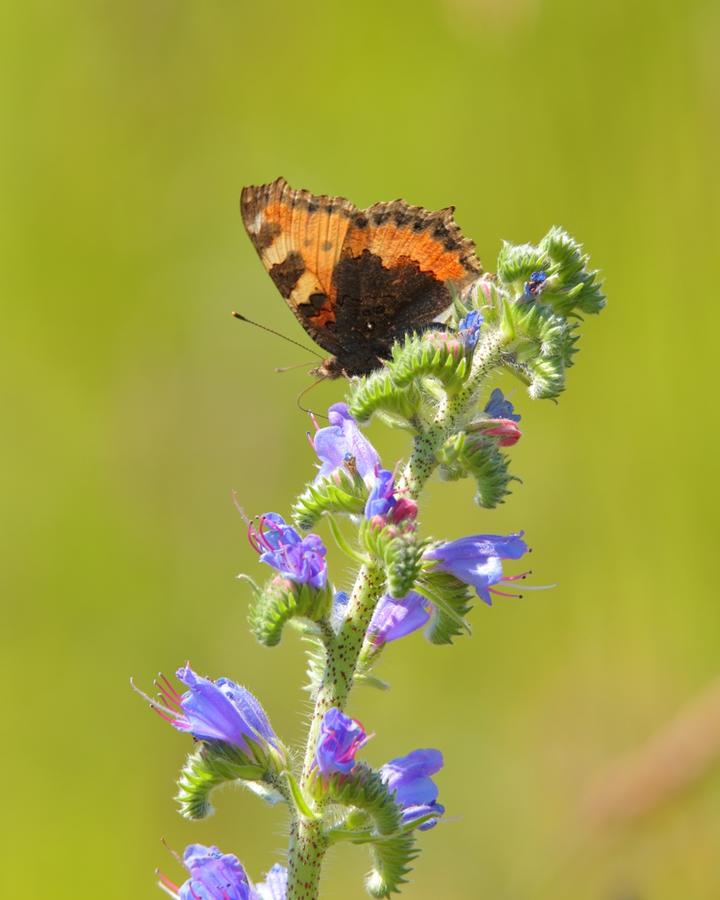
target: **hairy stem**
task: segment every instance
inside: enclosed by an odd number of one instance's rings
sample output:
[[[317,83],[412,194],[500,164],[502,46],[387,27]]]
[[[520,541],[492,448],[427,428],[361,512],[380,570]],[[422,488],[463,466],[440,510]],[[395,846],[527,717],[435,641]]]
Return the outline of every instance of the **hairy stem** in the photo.
[[[332,637],[326,636],[327,660],[321,685],[318,691],[309,730],[302,776],[300,784],[304,789],[313,767],[321,722],[326,712],[333,707],[344,709],[353,683],[359,657],[373,613],[385,587],[385,571],[377,561],[361,566],[355,580],[345,619],[337,635]],[[404,487],[412,498],[416,500],[437,465],[436,453],[444,441],[464,424],[474,409],[478,393],[487,375],[500,364],[504,338],[499,330],[490,332],[476,349],[468,378],[460,391],[440,404],[432,425],[415,438],[411,455],[400,477],[399,487]],[[314,900],[318,897],[322,861],[329,843],[320,820],[310,820],[299,815],[291,826],[287,900]]]
[[[315,900],[319,895],[319,886],[322,862],[329,843],[319,820],[309,820],[299,817],[291,825],[288,859],[288,883],[287,894],[288,900]]]
[[[339,632],[327,648],[328,658],[322,682],[316,698],[308,736],[301,785],[303,789],[311,773],[314,762],[320,725],[325,714],[332,707],[344,709],[353,680],[361,648],[376,605],[383,591],[385,580],[384,572],[377,564],[371,563],[360,568],[352,591],[345,620]],[[316,900],[318,893],[322,861],[328,846],[328,840],[319,822],[298,817],[291,827],[288,874],[288,900]]]
[[[383,591],[385,580],[384,572],[379,565],[372,563],[360,568],[351,594],[345,619],[339,632],[328,649],[328,660],[321,685],[317,695],[308,736],[303,772],[303,783],[307,780],[314,761],[317,739],[321,722],[326,712],[333,707],[344,708],[351,688],[360,651],[377,602]]]

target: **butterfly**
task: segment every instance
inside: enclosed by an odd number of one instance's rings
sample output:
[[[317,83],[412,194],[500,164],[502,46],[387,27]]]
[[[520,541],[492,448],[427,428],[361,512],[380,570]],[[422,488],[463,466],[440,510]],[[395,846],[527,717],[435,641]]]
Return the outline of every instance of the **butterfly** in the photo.
[[[268,273],[307,333],[318,345],[331,354],[313,373],[327,378],[368,374],[388,358],[393,343],[409,332],[423,330],[452,305],[454,293],[462,294],[483,272],[472,241],[463,235],[453,218],[454,207],[432,212],[399,199],[360,209],[343,197],[331,197],[293,189],[282,177],[271,183],[242,189],[241,212],[245,228]]]

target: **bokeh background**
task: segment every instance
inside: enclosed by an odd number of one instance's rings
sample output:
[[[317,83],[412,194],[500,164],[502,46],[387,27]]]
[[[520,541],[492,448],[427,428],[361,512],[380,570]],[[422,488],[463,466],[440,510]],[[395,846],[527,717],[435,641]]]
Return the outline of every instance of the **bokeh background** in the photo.
[[[406,897],[511,900],[703,900],[720,896],[720,777],[717,772],[720,623],[717,582],[718,448],[717,402],[720,103],[720,7],[712,1],[405,0],[344,3],[98,1],[3,4],[0,32],[2,77],[2,448],[3,740],[0,894],[9,897],[153,898],[155,868],[183,877],[159,838],[178,850],[196,839],[236,851],[256,878],[281,856],[284,814],[232,789],[218,797],[216,816],[198,825],[181,821],[173,804],[174,779],[189,745],[151,713],[127,686],[131,673],[144,685],[189,658],[200,672],[236,678],[258,693],[285,739],[301,740],[306,711],[302,649],[291,633],[272,651],[257,647],[245,628],[247,592],[233,577],[241,570],[262,576],[230,497],[234,488],[249,511],[284,510],[314,466],[295,398],[308,381],[304,370],[277,376],[274,366],[302,362],[302,351],[229,318],[234,307],[297,339],[303,335],[260,265],[239,221],[239,189],[284,174],[294,185],[348,196],[360,205],[398,196],[432,208],[450,204],[490,270],[501,240],[536,240],[557,222],[581,239],[605,274],[609,308],[585,325],[580,352],[561,403],[533,402],[514,389],[526,434],[512,454],[523,483],[498,512],[475,508],[470,484],[431,486],[422,519],[439,536],[525,528],[534,549],[535,580],[558,588],[473,611],[474,634],[451,649],[431,647],[418,635],[391,647],[379,672],[394,685],[386,695],[357,690],[350,709],[378,734],[366,752],[374,764],[418,746],[440,746],[447,762],[439,781],[449,821],[426,836]],[[360,898],[367,859],[360,848],[343,848],[327,862],[324,897]],[[387,462],[407,451],[403,437],[372,427]],[[322,385],[311,398],[318,409],[340,398],[343,384]],[[680,715],[669,753],[664,751],[668,723]],[[345,563],[334,553],[336,582],[346,577]]]

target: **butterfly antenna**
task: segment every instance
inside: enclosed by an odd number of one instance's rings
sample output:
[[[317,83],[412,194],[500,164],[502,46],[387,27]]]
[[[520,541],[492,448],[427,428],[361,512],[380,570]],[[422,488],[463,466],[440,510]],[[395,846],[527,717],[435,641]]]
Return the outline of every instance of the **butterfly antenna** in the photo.
[[[304,362],[288,366],[277,367],[273,370],[277,373],[283,373],[289,371],[295,370],[301,368],[306,368],[308,364],[307,362]]]
[[[323,359],[322,355],[300,343],[267,326],[258,323],[235,311],[233,311],[232,316],[240,320],[252,325],[281,338],[297,346],[320,359]]]
[[[301,399],[325,380],[329,377],[325,375],[313,382],[298,395],[296,399],[296,404],[301,411],[327,420],[327,416],[317,413],[305,407],[300,403]]]

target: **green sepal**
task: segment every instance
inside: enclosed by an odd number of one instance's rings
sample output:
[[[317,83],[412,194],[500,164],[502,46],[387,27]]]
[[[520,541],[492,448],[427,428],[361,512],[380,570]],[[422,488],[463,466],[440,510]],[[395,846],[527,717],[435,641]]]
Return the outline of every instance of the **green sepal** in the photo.
[[[586,313],[599,313],[607,303],[599,282],[597,270],[589,270],[589,256],[583,253],[583,247],[562,228],[554,226],[542,240],[539,246],[550,262],[551,281],[547,289],[542,295],[543,302],[548,303],[559,313],[567,315],[576,310]]]
[[[424,571],[416,586],[417,591],[432,601],[433,609],[430,621],[425,630],[426,637],[434,644],[450,644],[454,638],[470,631],[464,617],[472,610],[473,596],[470,587],[449,573],[437,571]]]
[[[513,332],[505,358],[506,364],[520,374],[529,386],[529,395],[536,399],[548,399],[557,397],[565,387],[565,371],[571,365],[577,339],[576,322],[570,322],[563,316],[554,312],[550,306],[540,302],[519,302],[512,304],[506,301],[504,314],[506,326]]]
[[[404,884],[412,862],[418,854],[412,829],[408,830],[402,825],[401,811],[379,774],[363,763],[358,763],[348,775],[340,773],[324,779],[317,773],[311,782],[317,798],[325,797],[331,802],[350,809],[339,829],[371,829],[358,832],[355,843],[369,844],[372,863],[372,867],[365,880],[365,888],[371,897],[387,897],[400,890],[400,885]]]
[[[509,457],[500,451],[497,441],[492,437],[479,434],[467,435],[463,450],[461,463],[469,475],[475,478],[477,490],[474,500],[482,508],[493,508],[502,502],[509,491],[508,486],[513,477],[508,471]]]
[[[405,420],[411,424],[416,417],[422,404],[421,394],[415,385],[400,386],[395,383],[388,365],[358,380],[352,385],[348,399],[349,412],[359,422],[367,422],[374,413],[383,412]]]
[[[349,836],[350,841],[370,845],[372,867],[366,879],[366,889],[372,897],[386,897],[399,890],[417,853],[412,832],[406,830],[402,824],[400,808],[378,773],[363,763],[358,763],[349,774],[338,773],[323,777],[316,769],[308,784],[308,790],[316,801],[326,801],[344,808],[347,812],[341,824],[336,830],[337,838],[344,838],[346,830],[358,830],[356,842]]]
[[[386,573],[386,588],[391,597],[399,599],[405,596],[412,588],[421,568],[422,556],[427,542],[418,538],[416,530],[412,523],[389,524],[382,527],[372,520],[364,520],[361,527],[361,537],[365,547],[372,556],[382,562]]]
[[[542,269],[546,258],[543,249],[530,244],[517,245],[504,241],[497,259],[497,276],[504,283],[515,288],[519,294],[523,292],[525,283],[535,271]]]
[[[365,880],[366,891],[371,897],[383,898],[399,892],[401,885],[407,882],[406,875],[411,871],[411,864],[419,853],[413,832],[405,832],[383,840],[376,841],[371,844],[371,853],[372,867]]]
[[[498,277],[509,289],[515,300],[528,305],[543,304],[551,308],[553,312],[566,317],[578,311],[585,313],[599,313],[605,305],[605,298],[602,292],[597,270],[589,270],[589,256],[583,252],[583,247],[562,228],[554,226],[536,247],[530,244],[518,245],[504,243],[498,257]],[[547,279],[536,298],[527,298],[524,293],[526,283],[534,271],[544,271]]]
[[[466,438],[466,433],[461,431],[451,435],[437,451],[436,458],[440,466],[439,473],[443,480],[450,481],[458,480],[467,476],[467,469],[463,462],[463,455]]]
[[[469,434],[461,432],[450,437],[442,446],[438,452],[437,457],[440,464],[439,473],[442,478],[451,481],[470,476],[475,478],[477,486],[476,503],[483,508],[492,508],[501,503],[508,492],[508,484],[514,477],[508,472],[509,457],[500,451],[497,440],[478,432]]]
[[[234,745],[224,742],[214,741],[210,742],[199,742],[194,752],[188,756],[178,779],[178,793],[175,799],[179,802],[181,815],[188,819],[202,819],[211,813],[210,794],[219,785],[232,781],[240,781],[252,783],[262,783],[266,791],[273,796],[271,803],[283,798],[272,785],[272,772],[277,766],[278,760],[266,755],[259,743],[248,741],[249,754]]]
[[[331,608],[333,595],[331,587],[327,584],[322,588],[316,588],[308,584],[301,584],[278,575],[268,581],[261,591],[256,592],[248,617],[250,629],[260,643],[266,646],[274,646],[279,643],[285,623],[295,617],[304,618],[314,622],[320,622],[328,616]]]
[[[300,530],[307,531],[326,513],[362,514],[368,495],[367,487],[357,471],[350,471],[346,468],[338,468],[330,475],[308,485],[304,492],[297,498],[292,509],[293,520]]]
[[[468,370],[473,351],[466,351],[460,338],[451,333],[445,334],[435,331],[428,331],[421,335],[407,335],[403,344],[396,344],[393,349],[392,360],[388,364],[394,383],[403,387],[411,385],[416,379],[430,376],[439,380],[447,390],[453,391],[462,385]]]
[[[355,811],[360,811],[368,816],[375,833],[382,836],[394,834],[401,829],[401,812],[392,794],[382,780],[379,773],[364,763],[358,762],[349,774],[339,772],[324,776],[316,768],[307,784],[307,790],[316,801],[326,801],[344,807],[353,812],[352,822],[356,823],[363,820]]]

